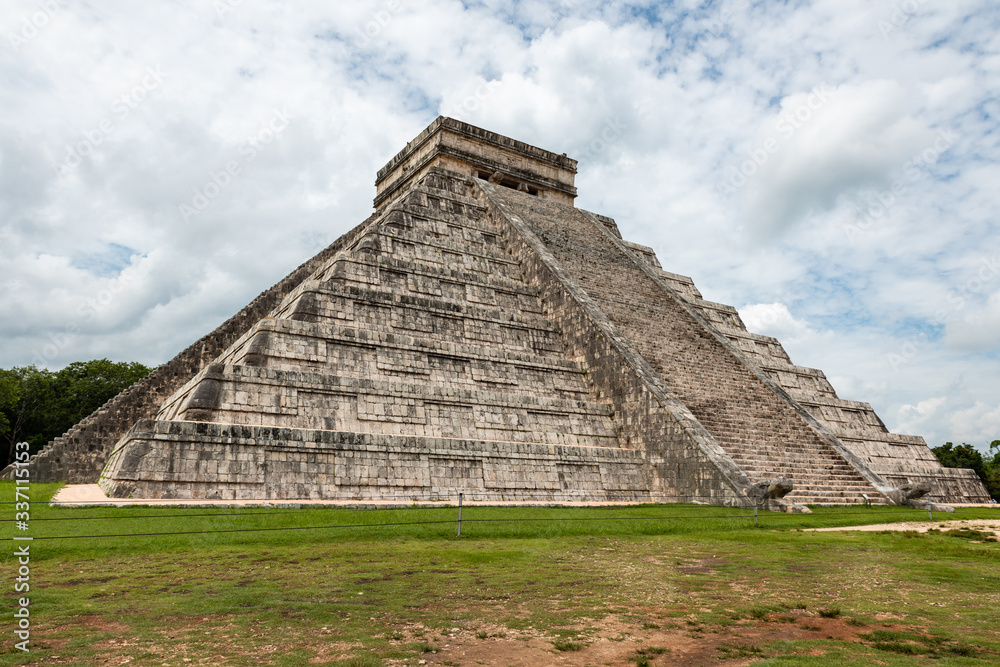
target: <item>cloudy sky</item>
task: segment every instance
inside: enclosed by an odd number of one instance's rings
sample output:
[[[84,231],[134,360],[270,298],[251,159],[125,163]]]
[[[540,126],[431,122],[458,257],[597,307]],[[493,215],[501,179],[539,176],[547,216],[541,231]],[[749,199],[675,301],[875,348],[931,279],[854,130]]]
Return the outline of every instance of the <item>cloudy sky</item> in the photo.
[[[870,401],[893,431],[984,446],[1000,436],[1000,137],[1000,6],[993,0],[869,0],[662,2],[396,0],[294,3],[259,0],[103,0],[0,0],[0,366],[45,365],[102,357],[162,364],[370,213],[376,170],[441,113],[580,159],[578,206],[615,217],[626,238],[655,247],[665,269],[692,276],[707,298],[737,306],[751,330],[780,337],[796,363],[824,369],[842,398]]]

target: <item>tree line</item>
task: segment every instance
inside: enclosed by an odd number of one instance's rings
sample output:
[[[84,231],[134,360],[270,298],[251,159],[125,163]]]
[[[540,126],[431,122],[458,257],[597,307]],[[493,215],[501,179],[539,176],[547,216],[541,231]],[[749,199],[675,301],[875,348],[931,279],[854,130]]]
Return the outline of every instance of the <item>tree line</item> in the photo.
[[[50,441],[63,434],[73,426],[122,391],[154,370],[138,362],[112,362],[108,358],[83,362],[75,362],[56,372],[33,366],[0,369],[0,441],[5,465],[13,460],[14,444],[27,441],[33,455]]]
[[[939,460],[945,467],[960,468],[971,468],[979,476],[987,490],[993,499],[1000,501],[1000,440],[993,440],[989,447],[991,455],[986,457],[972,445],[965,443],[955,446],[951,441],[931,449]]]

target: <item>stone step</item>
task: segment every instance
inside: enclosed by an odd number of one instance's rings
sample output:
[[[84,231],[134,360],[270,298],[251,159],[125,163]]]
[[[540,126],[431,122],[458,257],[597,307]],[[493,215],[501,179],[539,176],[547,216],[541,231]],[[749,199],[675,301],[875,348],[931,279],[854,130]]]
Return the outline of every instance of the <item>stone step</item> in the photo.
[[[560,355],[540,355],[525,351],[519,351],[414,335],[359,328],[348,325],[322,324],[296,320],[268,318],[259,323],[233,346],[234,350],[242,345],[258,331],[272,331],[307,337],[316,337],[364,346],[374,346],[461,358],[480,359],[497,363],[511,364],[559,372],[585,373],[580,361],[567,359]]]
[[[687,300],[703,298],[691,277],[685,276],[660,269],[658,272],[659,276],[664,280],[678,293]]]
[[[778,339],[770,336],[749,332],[745,327],[725,326],[720,326],[716,328],[728,338],[737,338],[752,341],[770,352],[764,356],[771,356],[785,361],[783,363],[790,363],[782,345]]]
[[[331,393],[377,395],[392,395],[407,399],[419,399],[428,401],[526,409],[564,413],[597,414],[608,414],[610,403],[523,395],[516,392],[482,391],[451,387],[435,387],[420,383],[407,383],[396,381],[382,381],[366,378],[347,377],[336,374],[286,371],[248,366],[226,365],[215,363],[203,370],[189,385],[193,386],[205,378],[228,382],[250,382],[279,390],[285,387],[302,391],[321,391]]]
[[[561,398],[584,399],[588,392],[585,373],[578,363],[552,356],[548,357],[499,349],[453,343],[441,340],[389,334],[350,327],[323,325],[300,321],[271,319],[259,324],[220,359],[220,363],[253,366],[295,371],[326,373],[371,379],[417,381],[422,384],[487,389],[504,389],[530,395],[548,395]]]
[[[376,331],[421,336],[431,336],[464,341],[471,344],[509,349],[543,355],[560,355],[563,348],[558,332],[550,321],[536,315],[482,307],[462,301],[398,295],[383,291],[340,288],[331,284],[308,283],[303,285],[296,299],[275,313],[276,317],[326,324],[347,324]]]
[[[705,300],[702,298],[686,297],[686,301],[702,313],[713,325],[718,326],[737,328],[745,328],[736,308],[728,305]]]
[[[521,290],[510,290],[490,284],[486,281],[462,282],[441,279],[404,271],[344,261],[336,264],[332,268],[329,279],[322,281],[324,285],[337,286],[342,289],[371,289],[419,298],[459,301],[487,308],[498,308],[518,312],[542,314],[542,305],[537,296]]]
[[[790,493],[785,499],[796,503],[808,505],[823,506],[863,505],[867,502],[872,505],[887,505],[890,503],[878,494],[874,495],[869,494],[869,500],[866,501],[864,497],[859,495],[852,495],[835,497],[815,496],[792,496]]]
[[[859,484],[855,485],[810,485],[803,483],[794,488],[792,493],[798,493],[804,495],[826,496],[851,495],[858,495],[865,493],[871,496],[879,494],[872,487]]]
[[[402,287],[409,291],[435,296],[447,294],[456,285],[464,286],[469,296],[491,290],[517,296],[519,302],[531,305],[537,302],[539,289],[503,275],[451,269],[419,263],[415,261],[381,256],[376,260],[366,256],[340,256],[315,277],[318,281],[361,282],[374,286],[384,285],[386,289],[398,290]],[[405,284],[400,278],[401,273],[407,278]]]
[[[850,466],[843,462],[818,462],[812,463],[808,461],[783,461],[779,459],[761,460],[763,459],[751,460],[744,457],[737,456],[732,459],[747,469],[770,471],[777,470],[801,470],[805,472],[814,471],[818,474],[832,474],[839,473],[855,477],[858,473]]]
[[[741,469],[750,477],[754,479],[769,479],[783,477],[805,480],[819,484],[868,484],[857,480],[856,474],[852,474],[847,471],[831,472],[822,472],[816,475],[810,472],[802,473],[792,467],[758,467],[741,465],[737,462]]]
[[[867,481],[844,475],[840,476],[836,475],[802,473],[794,469],[784,468],[757,468],[740,466],[751,479],[764,480],[778,478],[786,478],[799,481],[813,485],[824,486],[828,485],[841,486],[846,485],[850,486],[857,485],[868,487]]]
[[[450,215],[462,220],[477,220],[484,219],[487,210],[483,202],[477,198],[457,193],[434,185],[426,181],[412,187],[408,195],[397,200],[390,208],[406,208],[413,207],[426,211],[428,215]],[[443,185],[440,181],[437,185]]]
[[[864,485],[859,483],[855,484],[847,483],[840,484],[832,483],[820,483],[814,480],[804,479],[798,479],[790,477],[795,487],[805,493],[811,494],[866,493],[870,495],[872,490],[870,486]]]
[[[329,375],[240,366],[213,364],[163,406],[157,418],[253,425],[481,439],[586,446],[617,446],[617,435],[608,404],[495,391],[484,391]]]
[[[833,466],[853,470],[841,457],[824,453],[819,453],[815,456],[811,456],[806,452],[758,452],[741,450],[732,454],[733,458],[749,463],[760,463],[764,464],[775,461],[780,461],[798,465],[822,465],[826,467]]]
[[[486,208],[482,201],[472,196],[471,189],[471,183],[463,183],[465,194],[457,193],[447,188],[456,182],[455,181],[432,177],[430,177],[412,187],[411,192],[420,193],[443,200],[448,200],[464,206],[466,218],[478,219],[474,211],[479,211],[480,216],[485,216]]]
[[[445,238],[461,244],[467,243],[497,245],[497,228],[485,217],[470,218],[447,211],[401,202],[376,223],[390,230],[408,230],[434,238]],[[476,211],[477,217],[482,215],[480,211]]]
[[[817,504],[861,504],[865,502],[864,495],[868,495],[869,499],[873,501],[879,500],[886,504],[885,498],[876,492],[816,492],[804,491],[800,493],[794,491],[785,496],[785,499],[795,502]]]
[[[460,318],[490,322],[550,333],[558,331],[551,321],[536,313],[515,311],[507,309],[482,305],[455,298],[434,298],[422,295],[401,294],[388,290],[327,282],[305,281],[295,292],[295,298],[275,314],[276,317],[288,316],[299,311],[291,306],[301,302],[301,297],[306,294],[320,295],[331,304],[327,309],[326,317],[351,320],[355,317],[354,303],[379,308],[402,308],[454,318]]]
[[[808,400],[819,396],[831,398],[837,398],[836,392],[822,371],[769,359],[757,360],[763,371],[797,400],[802,399]]]
[[[887,429],[869,404],[841,399],[835,397],[817,395],[798,399],[802,406],[831,429],[841,429],[871,431],[878,433],[886,433]]]
[[[482,271],[478,266],[496,264],[517,265],[496,235],[496,231],[484,232],[457,225],[445,236],[443,231],[429,229],[422,222],[411,226],[374,225],[356,245],[356,249],[360,249],[374,237],[379,237],[380,248],[385,254],[405,259],[414,259],[440,263],[443,255],[448,252],[456,256],[447,259],[452,260],[461,257],[462,261],[446,261],[447,266],[460,268],[464,265],[467,269]]]
[[[626,449],[387,434],[288,428],[269,428],[211,423],[141,420],[111,455],[102,486],[111,497],[254,499],[410,499],[414,500],[455,499],[460,491],[470,500],[564,501],[600,499],[639,502],[650,501],[648,467],[640,452]],[[154,449],[162,454],[156,457],[136,456],[134,451]]]
[[[850,439],[859,439],[874,440],[888,444],[894,445],[905,446],[916,445],[926,447],[926,442],[923,437],[888,432],[873,427],[865,428],[857,428],[831,427],[831,431],[839,438]]]

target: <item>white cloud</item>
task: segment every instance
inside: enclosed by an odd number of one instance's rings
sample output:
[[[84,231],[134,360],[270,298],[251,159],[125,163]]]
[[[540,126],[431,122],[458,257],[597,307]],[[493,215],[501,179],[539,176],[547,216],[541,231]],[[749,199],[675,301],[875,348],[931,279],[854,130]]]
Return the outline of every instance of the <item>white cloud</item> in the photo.
[[[985,453],[989,443],[1000,438],[1000,404],[991,404],[976,400],[970,400],[968,394],[959,391],[957,395],[932,397],[913,405],[908,404],[900,406],[897,417],[902,432],[927,434],[930,446],[937,446],[948,440],[957,444],[966,443],[975,445]]]
[[[963,350],[988,352],[1000,348],[1000,291],[996,291],[983,303],[965,306],[965,301],[956,301],[964,307],[957,311],[957,316],[946,324],[946,342],[951,346]],[[960,298],[965,299],[970,298],[966,292]]]
[[[904,431],[917,432],[926,425],[926,422],[936,417],[939,409],[946,405],[947,401],[947,397],[932,397],[913,405],[904,405],[899,408],[898,416],[900,424]]]
[[[740,316],[749,331],[777,338],[786,344],[792,344],[798,342],[804,338],[815,336],[816,332],[812,331],[807,323],[794,317],[784,303],[772,303],[768,304],[752,304],[739,309]]]
[[[753,150],[740,168],[746,176],[747,218],[752,226],[764,233],[780,232],[811,214],[831,211],[839,198],[859,188],[885,189],[901,172],[906,159],[934,141],[934,133],[911,115],[920,105],[898,81],[874,80],[834,87],[821,83],[808,92],[799,92],[781,99],[779,110],[765,118]]]

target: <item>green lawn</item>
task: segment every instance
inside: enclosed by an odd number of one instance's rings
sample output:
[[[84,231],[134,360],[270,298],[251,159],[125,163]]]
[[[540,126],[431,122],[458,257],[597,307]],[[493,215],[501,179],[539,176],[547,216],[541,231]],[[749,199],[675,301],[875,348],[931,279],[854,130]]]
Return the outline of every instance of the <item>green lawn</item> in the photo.
[[[1000,545],[971,534],[814,533],[800,528],[927,519],[927,512],[895,508],[815,508],[813,515],[762,514],[755,528],[752,510],[685,505],[590,508],[463,508],[462,538],[456,538],[456,508],[394,510],[175,508],[51,508],[40,502],[31,511],[32,653],[14,650],[12,613],[7,613],[0,664],[144,665],[227,664],[254,665],[537,664],[560,658],[579,665],[740,664],[972,665],[1000,663]],[[15,609],[15,564],[12,521],[3,522],[6,609]],[[934,519],[1000,518],[997,510],[973,509]],[[32,485],[32,500],[50,498],[56,485]],[[0,482],[0,500],[13,501],[13,484]],[[253,532],[228,532],[253,528],[284,529]]]

